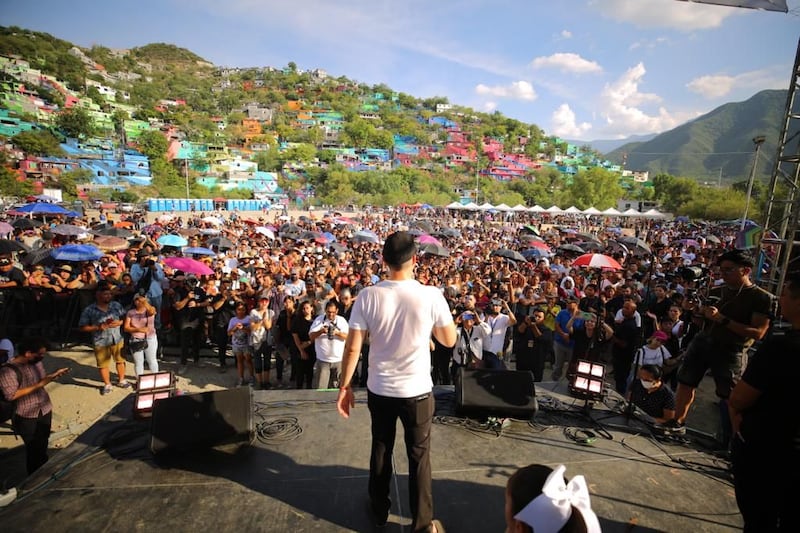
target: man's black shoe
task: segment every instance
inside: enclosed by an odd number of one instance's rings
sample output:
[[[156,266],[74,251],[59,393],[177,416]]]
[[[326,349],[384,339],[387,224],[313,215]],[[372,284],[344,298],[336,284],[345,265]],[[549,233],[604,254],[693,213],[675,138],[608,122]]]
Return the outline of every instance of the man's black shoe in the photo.
[[[370,500],[368,498],[367,502],[367,506],[373,521],[373,524],[377,527],[383,527],[387,524],[391,503],[386,510],[381,512],[376,510],[373,506]]]

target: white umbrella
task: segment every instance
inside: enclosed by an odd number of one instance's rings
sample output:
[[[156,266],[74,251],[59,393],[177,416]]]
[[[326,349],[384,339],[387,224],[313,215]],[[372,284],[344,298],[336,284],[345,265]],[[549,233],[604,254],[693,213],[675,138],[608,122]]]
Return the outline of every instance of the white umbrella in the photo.
[[[274,233],[270,228],[260,226],[255,228],[255,232],[266,236],[270,239],[275,240],[275,235]]]
[[[222,224],[221,220],[215,217],[209,216],[200,219],[204,222],[215,225],[217,226]]]

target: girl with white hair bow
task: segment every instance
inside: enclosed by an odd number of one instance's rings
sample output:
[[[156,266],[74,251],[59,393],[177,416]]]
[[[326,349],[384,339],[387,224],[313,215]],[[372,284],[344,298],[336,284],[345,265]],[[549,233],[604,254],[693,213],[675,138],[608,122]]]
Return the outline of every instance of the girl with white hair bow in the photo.
[[[554,469],[543,465],[533,464],[520,469],[509,478],[506,488],[505,499],[505,514],[508,533],[600,533],[601,529],[598,518],[591,508],[588,486],[583,476],[576,476],[567,483],[564,476],[566,468],[563,464]]]

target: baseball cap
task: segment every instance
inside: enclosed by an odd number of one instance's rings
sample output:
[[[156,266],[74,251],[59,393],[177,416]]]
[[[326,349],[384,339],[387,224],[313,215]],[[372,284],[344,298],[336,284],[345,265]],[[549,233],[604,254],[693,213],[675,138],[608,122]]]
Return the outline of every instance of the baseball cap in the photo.
[[[652,336],[652,338],[659,340],[663,342],[668,340],[669,336],[666,332],[662,331],[656,331]]]

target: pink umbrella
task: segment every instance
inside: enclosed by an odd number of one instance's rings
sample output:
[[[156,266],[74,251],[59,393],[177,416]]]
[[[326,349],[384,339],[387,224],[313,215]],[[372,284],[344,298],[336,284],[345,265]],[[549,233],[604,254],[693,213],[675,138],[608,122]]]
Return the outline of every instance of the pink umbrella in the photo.
[[[164,259],[164,263],[175,270],[180,270],[186,273],[198,275],[208,275],[213,274],[214,271],[204,263],[190,258],[180,257],[168,257]]]
[[[442,245],[440,241],[431,235],[423,234],[424,235],[420,235],[417,239],[418,244],[431,244]]]
[[[540,241],[532,240],[527,243],[530,247],[540,249],[544,251],[549,252],[551,251],[550,248],[546,242]]]
[[[597,268],[613,270],[622,270],[621,265],[616,260],[611,257],[601,254],[587,253],[589,254],[584,254],[578,257],[573,261],[572,266],[578,267],[583,266],[593,268]]]

